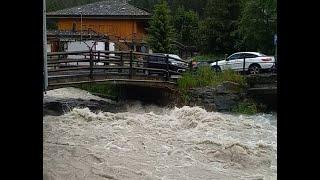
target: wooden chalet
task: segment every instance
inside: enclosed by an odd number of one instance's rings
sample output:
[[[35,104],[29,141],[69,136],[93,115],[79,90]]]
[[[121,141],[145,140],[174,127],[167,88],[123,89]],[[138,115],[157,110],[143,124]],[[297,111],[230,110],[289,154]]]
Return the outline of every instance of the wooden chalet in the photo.
[[[82,36],[83,32],[94,32],[94,34],[99,34],[101,38],[107,41],[115,43],[116,47],[116,50],[127,50],[132,49],[140,51],[147,33],[146,29],[148,21],[152,15],[146,11],[129,4],[126,0],[108,0],[89,4],[70,8],[47,13],[47,20],[55,21],[58,29],[55,33],[48,33],[54,40],[53,36],[58,37],[63,37],[67,34],[69,38]]]

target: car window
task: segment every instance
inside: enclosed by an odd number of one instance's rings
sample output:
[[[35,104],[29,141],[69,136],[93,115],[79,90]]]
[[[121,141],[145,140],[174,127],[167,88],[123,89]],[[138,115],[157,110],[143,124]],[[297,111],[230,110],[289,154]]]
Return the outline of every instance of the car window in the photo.
[[[263,56],[267,56],[265,54],[259,53],[258,54],[261,58]]]
[[[170,57],[178,59],[182,59],[177,55],[169,55]]]
[[[248,53],[244,53],[244,57],[247,58],[254,58],[259,57],[257,55]]]
[[[242,58],[242,54],[240,53],[241,54],[236,54],[232,55],[227,59],[231,60],[238,59]]]
[[[149,56],[149,61],[158,62],[165,61],[165,57],[151,56]]]

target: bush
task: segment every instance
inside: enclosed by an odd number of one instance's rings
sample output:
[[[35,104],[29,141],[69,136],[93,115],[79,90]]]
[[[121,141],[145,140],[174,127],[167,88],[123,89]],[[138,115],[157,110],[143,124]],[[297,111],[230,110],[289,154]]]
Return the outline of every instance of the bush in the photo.
[[[258,107],[256,103],[252,102],[240,102],[236,107],[232,109],[232,112],[243,114],[247,114],[249,115],[256,114],[258,111]]]
[[[226,81],[229,81],[237,83],[241,85],[241,86],[245,86],[246,85],[244,77],[236,72],[231,70],[227,70],[222,72],[216,72],[211,69],[211,67],[202,67],[193,72],[188,72],[184,73],[180,79],[178,81],[178,87],[181,91],[185,91],[191,88],[199,87],[212,86],[216,86]]]
[[[224,55],[223,55],[208,54],[204,55],[198,55],[192,58],[196,61],[206,61],[220,59],[218,60],[223,59],[224,59]]]
[[[106,83],[100,84],[92,83],[90,84],[83,84],[75,85],[75,87],[80,89],[85,90],[91,93],[109,97],[117,97],[119,93],[119,88],[117,86],[110,84]]]

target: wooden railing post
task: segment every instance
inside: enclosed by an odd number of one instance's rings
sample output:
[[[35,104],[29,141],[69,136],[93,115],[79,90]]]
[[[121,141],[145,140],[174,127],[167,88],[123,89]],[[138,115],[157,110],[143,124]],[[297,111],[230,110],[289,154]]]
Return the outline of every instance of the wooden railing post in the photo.
[[[166,63],[166,81],[169,81],[169,75],[170,77],[169,70],[169,55],[166,55],[166,61],[165,59]]]
[[[90,77],[89,75],[90,79],[93,79],[93,54],[91,49],[90,51]]]
[[[55,66],[54,64],[54,69],[57,69],[57,66],[59,69],[59,65],[60,63],[59,62],[61,57],[62,56],[58,55],[58,59],[57,62],[58,62]]]
[[[244,55],[243,62],[243,75],[245,75],[245,61],[246,59]]]
[[[100,51],[98,51],[98,63],[100,63]]]
[[[192,59],[189,63],[189,70],[192,71],[193,71],[193,61]]]
[[[120,67],[123,67],[124,65],[123,58],[123,54],[124,53],[120,52]],[[119,71],[117,72],[122,73],[122,69],[121,68],[117,70]]]
[[[133,68],[132,70],[133,62],[133,54],[131,49],[130,52],[130,64],[129,75],[129,79],[131,79],[133,74]]]

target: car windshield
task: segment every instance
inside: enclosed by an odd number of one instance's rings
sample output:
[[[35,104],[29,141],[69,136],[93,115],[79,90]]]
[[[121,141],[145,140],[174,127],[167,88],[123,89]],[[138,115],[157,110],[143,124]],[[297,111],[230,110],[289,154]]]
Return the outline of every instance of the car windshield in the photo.
[[[266,56],[266,55],[261,53],[257,53],[258,56]]]
[[[169,57],[175,58],[181,60],[181,58],[177,55],[171,55],[170,53]]]

